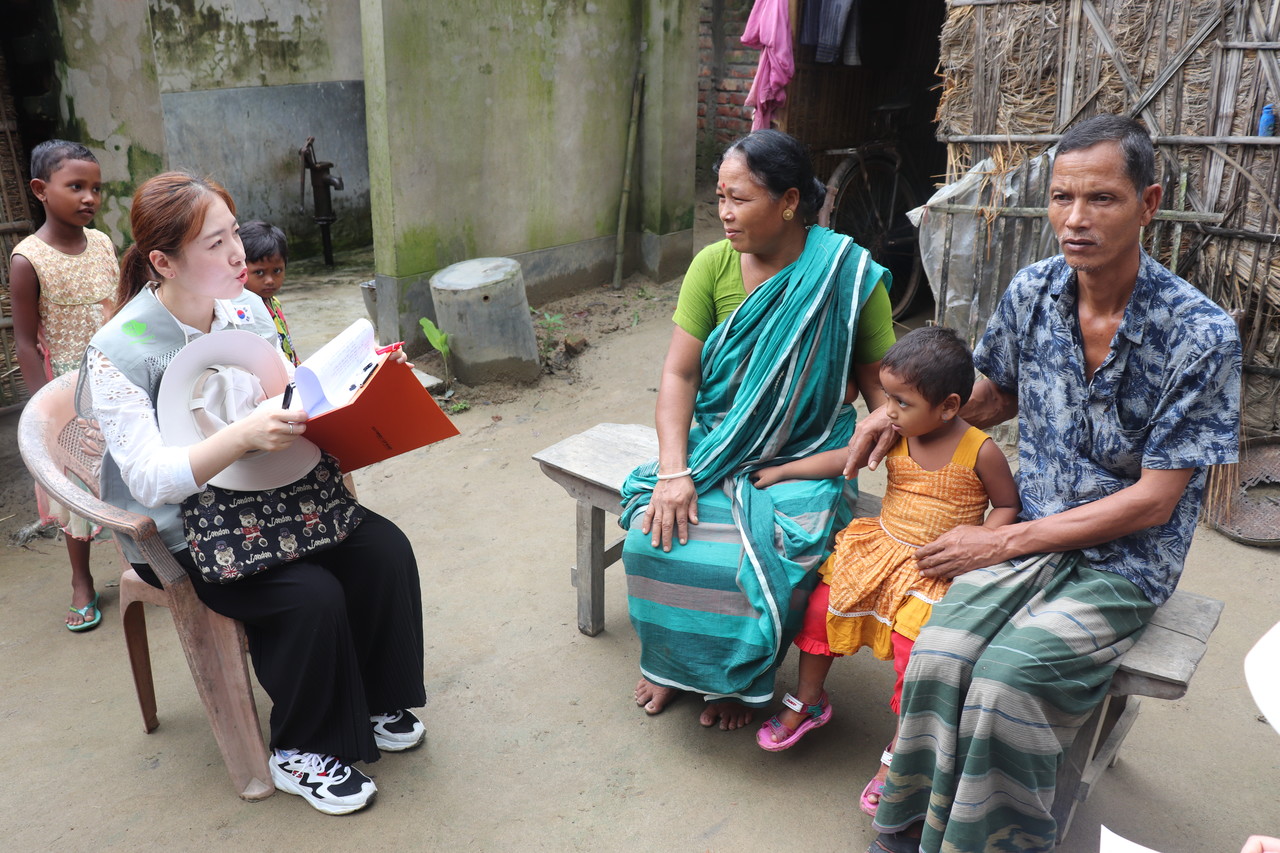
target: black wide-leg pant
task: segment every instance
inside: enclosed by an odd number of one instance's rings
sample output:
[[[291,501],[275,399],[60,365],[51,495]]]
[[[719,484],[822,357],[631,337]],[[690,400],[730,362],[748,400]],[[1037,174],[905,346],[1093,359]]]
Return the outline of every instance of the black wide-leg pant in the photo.
[[[345,762],[378,760],[369,715],[425,705],[421,592],[416,563],[409,541],[394,523],[368,510],[365,518],[345,541],[335,547],[224,585],[204,581],[186,549],[173,556],[187,570],[199,599],[215,612],[244,622],[255,673],[271,702],[271,747],[334,755]],[[148,583],[160,586],[149,566],[133,565]]]

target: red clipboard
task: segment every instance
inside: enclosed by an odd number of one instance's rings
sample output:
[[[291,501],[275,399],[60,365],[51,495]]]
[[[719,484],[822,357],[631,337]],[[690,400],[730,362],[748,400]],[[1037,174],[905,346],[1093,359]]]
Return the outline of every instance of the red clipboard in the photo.
[[[417,378],[409,364],[391,361],[387,354],[348,403],[308,419],[305,437],[338,459],[343,472],[350,472],[460,433]]]

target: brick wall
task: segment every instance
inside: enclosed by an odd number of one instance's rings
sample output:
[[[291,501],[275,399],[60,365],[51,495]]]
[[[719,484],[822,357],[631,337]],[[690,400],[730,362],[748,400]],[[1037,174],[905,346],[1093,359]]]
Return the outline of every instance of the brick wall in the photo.
[[[700,0],[697,160],[700,180],[707,179],[706,173],[726,144],[750,131],[752,109],[743,106],[759,60],[759,51],[744,47],[740,40],[754,0]]]

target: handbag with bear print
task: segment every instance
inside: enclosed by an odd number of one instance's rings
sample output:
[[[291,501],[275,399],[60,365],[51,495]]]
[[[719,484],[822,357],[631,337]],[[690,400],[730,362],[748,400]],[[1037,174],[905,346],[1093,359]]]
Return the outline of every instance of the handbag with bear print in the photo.
[[[185,532],[192,557],[206,582],[231,583],[274,566],[285,564],[342,542],[362,521],[366,513],[346,489],[336,460],[326,452],[309,474],[283,487],[258,491],[237,491],[211,486],[183,500],[182,509]]]

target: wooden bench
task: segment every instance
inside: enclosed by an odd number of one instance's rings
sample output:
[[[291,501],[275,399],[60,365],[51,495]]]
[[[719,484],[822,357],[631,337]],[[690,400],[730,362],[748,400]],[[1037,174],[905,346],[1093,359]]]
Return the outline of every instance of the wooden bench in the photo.
[[[577,500],[576,545],[576,563],[571,570],[571,582],[577,590],[578,624],[581,632],[590,636],[598,635],[604,628],[604,570],[620,558],[624,536],[619,535],[607,546],[606,524],[621,534],[621,530],[612,519],[606,521],[606,512],[616,516],[621,515],[620,488],[626,477],[638,465],[657,456],[656,430],[644,425],[603,423],[565,439],[533,455],[544,473]],[[854,511],[860,516],[879,515],[880,498],[863,494]]]
[[[1058,842],[1065,840],[1078,804],[1085,801],[1103,772],[1115,763],[1121,744],[1136,719],[1142,697],[1181,699],[1206,650],[1208,638],[1217,626],[1224,604],[1214,599],[1179,590],[1158,610],[1139,642],[1124,655],[1106,697],[1080,731],[1059,770],[1053,814],[1059,825]],[[622,535],[606,546],[606,513],[620,514],[620,486],[633,467],[657,456],[656,432],[649,426],[603,423],[563,440],[533,455],[543,472],[577,500],[576,526],[577,560],[570,577],[577,590],[579,631],[593,637],[604,629],[604,570],[621,556]],[[859,516],[879,514],[880,498],[865,494],[860,497],[855,511]]]

